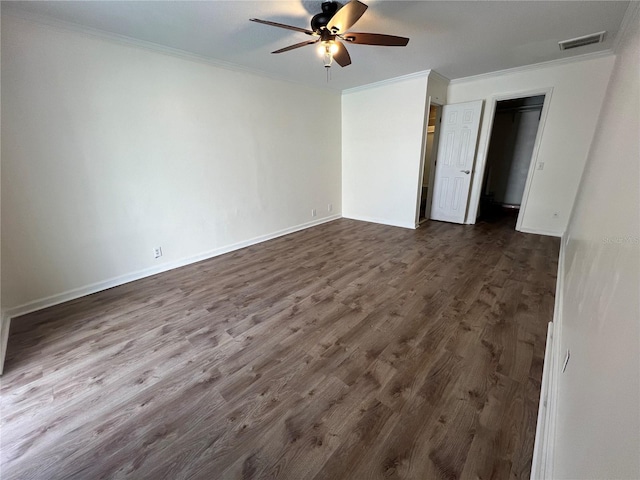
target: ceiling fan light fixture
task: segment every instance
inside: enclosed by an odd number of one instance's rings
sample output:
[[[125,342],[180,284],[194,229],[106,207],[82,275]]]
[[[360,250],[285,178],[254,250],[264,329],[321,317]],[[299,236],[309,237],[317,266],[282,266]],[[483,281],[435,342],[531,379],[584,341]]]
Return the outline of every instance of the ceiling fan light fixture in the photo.
[[[317,48],[317,51],[319,56],[323,56],[330,52],[333,56],[333,54],[337,53],[339,49],[338,45],[334,42],[330,41],[325,41],[327,42],[320,42]]]
[[[333,60],[333,55],[339,51],[338,45],[333,41],[324,41],[319,44],[318,48],[318,52],[319,56],[323,57],[324,62],[324,66],[327,68],[331,67]]]
[[[324,62],[324,67],[326,68],[330,68],[333,62],[333,55],[329,48],[330,47],[327,47],[323,58]]]

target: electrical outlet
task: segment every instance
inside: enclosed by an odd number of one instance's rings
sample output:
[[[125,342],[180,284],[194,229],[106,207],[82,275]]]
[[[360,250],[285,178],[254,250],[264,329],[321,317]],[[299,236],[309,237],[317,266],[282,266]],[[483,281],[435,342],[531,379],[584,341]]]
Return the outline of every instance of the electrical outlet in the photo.
[[[316,215],[316,209],[312,209],[311,213],[312,217],[315,217]]]
[[[162,251],[161,247],[155,247],[153,250],[154,254],[154,258],[158,258],[162,256]]]
[[[332,204],[330,202],[327,207],[328,212],[332,212],[333,208]]]

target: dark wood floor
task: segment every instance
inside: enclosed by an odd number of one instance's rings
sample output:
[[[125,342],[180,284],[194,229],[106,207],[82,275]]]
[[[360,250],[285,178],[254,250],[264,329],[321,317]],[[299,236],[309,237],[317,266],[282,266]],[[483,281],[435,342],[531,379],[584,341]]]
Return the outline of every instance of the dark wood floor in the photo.
[[[3,479],[197,478],[376,479],[529,478],[547,323],[552,318],[559,240],[516,232],[502,222],[463,226],[429,222],[416,231],[342,219],[193,265],[115,288],[14,320],[1,385],[1,470]]]

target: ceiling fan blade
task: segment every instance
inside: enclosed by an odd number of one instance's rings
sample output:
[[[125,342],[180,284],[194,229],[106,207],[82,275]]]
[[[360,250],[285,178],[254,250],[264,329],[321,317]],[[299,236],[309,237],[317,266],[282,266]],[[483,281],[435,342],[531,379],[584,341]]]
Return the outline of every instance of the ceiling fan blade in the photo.
[[[341,67],[345,67],[351,64],[351,59],[349,54],[345,46],[340,42],[336,41],[335,43],[338,47],[337,52],[333,54],[333,58]]]
[[[317,35],[313,31],[306,29],[288,25],[264,20],[252,18],[250,21],[286,29],[300,32],[304,33],[308,35]]]
[[[371,45],[390,46],[405,46],[409,43],[409,38],[390,35],[369,33],[360,33],[348,32],[341,36],[342,39],[347,42],[357,44]]]
[[[326,28],[334,34],[345,32],[355,24],[368,8],[365,4],[357,0],[351,0],[351,1],[338,10],[336,13],[327,24]]]
[[[299,43],[286,47],[280,49],[272,52],[270,53],[276,54],[285,52],[302,47],[308,45],[316,43],[321,39],[316,39],[318,40],[311,40]]]

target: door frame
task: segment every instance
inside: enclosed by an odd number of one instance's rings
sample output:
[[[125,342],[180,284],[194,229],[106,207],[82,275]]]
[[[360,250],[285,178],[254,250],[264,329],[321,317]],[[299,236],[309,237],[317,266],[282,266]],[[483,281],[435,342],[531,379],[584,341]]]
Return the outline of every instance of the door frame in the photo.
[[[416,203],[416,208],[415,223],[416,227],[430,219],[431,206],[432,202],[435,164],[437,159],[437,150],[440,133],[440,121],[443,105],[432,100],[434,98],[429,95],[428,99],[423,130],[423,143],[421,156],[419,180]],[[432,105],[439,109],[438,113],[439,117],[434,130],[434,138],[431,152],[427,199],[425,209],[425,219],[420,223],[420,205],[422,197],[422,186],[424,179],[424,171],[426,158],[426,148],[428,132],[427,133],[430,109]]]
[[[486,134],[484,135],[482,147],[478,149],[475,169],[474,169],[469,200],[469,208],[467,214],[466,224],[475,224],[478,216],[478,209],[482,192],[482,185],[487,164],[487,159],[496,111],[497,103],[501,101],[543,95],[545,96],[537,131],[521,204],[515,230],[522,231],[522,223],[526,209],[532,182],[535,173],[540,146],[554,87],[548,87],[539,89],[507,93],[492,96],[488,104],[488,110],[485,118],[488,123],[486,127]]]

